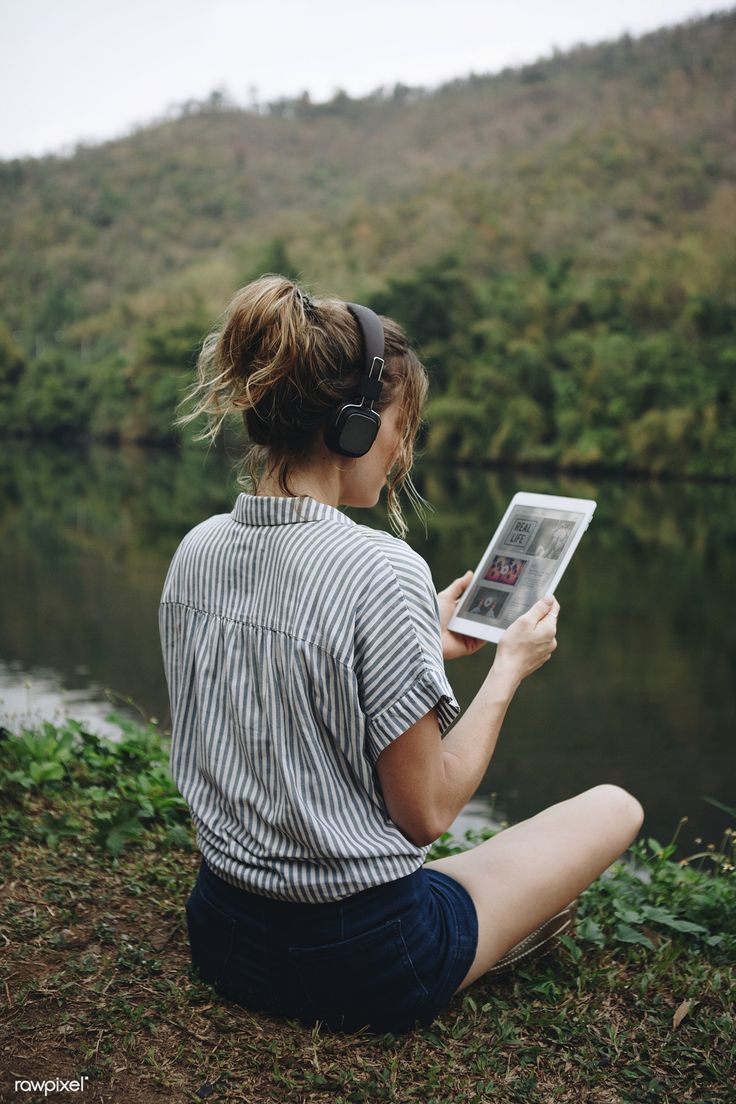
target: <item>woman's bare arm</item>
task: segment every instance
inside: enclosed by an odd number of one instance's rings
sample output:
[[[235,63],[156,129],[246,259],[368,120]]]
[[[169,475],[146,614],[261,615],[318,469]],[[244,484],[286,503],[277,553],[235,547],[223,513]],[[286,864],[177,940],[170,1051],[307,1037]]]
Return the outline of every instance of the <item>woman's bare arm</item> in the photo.
[[[472,703],[442,740],[434,708],[383,750],[377,761],[376,768],[389,815],[407,838],[418,847],[431,843],[446,831],[477,790],[488,767],[509,705],[521,681],[550,658],[556,647],[556,628],[559,605],[555,600],[542,599],[508,629],[498,646],[494,662]]]

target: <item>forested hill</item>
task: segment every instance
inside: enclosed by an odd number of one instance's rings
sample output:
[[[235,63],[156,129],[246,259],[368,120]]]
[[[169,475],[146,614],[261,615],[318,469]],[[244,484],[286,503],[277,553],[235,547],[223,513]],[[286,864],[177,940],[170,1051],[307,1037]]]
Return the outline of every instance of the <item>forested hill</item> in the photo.
[[[235,288],[265,270],[298,274],[311,289],[361,300],[402,320],[418,343],[433,380],[426,453],[450,458],[518,460],[736,476],[736,100],[736,9],[721,14],[641,37],[580,49],[492,77],[471,76],[430,92],[398,85],[358,100],[339,94],[323,105],[301,98],[240,110],[216,94],[122,140],[77,149],[73,156],[0,162],[0,426],[6,432],[150,440],[170,440],[174,405],[190,377],[195,348]]]

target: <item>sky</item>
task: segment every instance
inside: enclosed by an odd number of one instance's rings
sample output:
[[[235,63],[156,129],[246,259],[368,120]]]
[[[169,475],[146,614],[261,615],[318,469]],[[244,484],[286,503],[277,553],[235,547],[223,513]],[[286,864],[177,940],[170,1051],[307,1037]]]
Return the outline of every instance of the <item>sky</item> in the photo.
[[[0,0],[0,159],[48,153],[71,153],[78,142],[90,144],[121,136],[170,112],[186,100],[202,100],[217,88],[242,106],[308,93],[315,102],[330,99],[339,88],[356,97],[398,82],[430,88],[454,78],[496,72],[507,66],[521,65],[579,44],[614,39],[627,32],[635,35],[733,7],[727,0],[618,0],[609,6],[585,0],[368,0],[361,5],[340,0],[57,0]]]

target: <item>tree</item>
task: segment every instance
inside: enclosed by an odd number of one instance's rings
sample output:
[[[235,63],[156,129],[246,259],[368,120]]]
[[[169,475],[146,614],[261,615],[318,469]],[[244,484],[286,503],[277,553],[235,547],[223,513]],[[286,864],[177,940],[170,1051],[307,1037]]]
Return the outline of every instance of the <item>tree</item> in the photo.
[[[25,360],[12,335],[4,325],[0,322],[0,431],[4,433],[12,433],[17,427],[17,412],[16,403],[18,386],[26,367]]]
[[[18,428],[35,435],[54,438],[81,435],[86,432],[90,415],[88,384],[88,377],[79,365],[60,351],[47,351],[29,364],[19,381],[16,405]]]
[[[198,353],[209,324],[205,313],[198,301],[190,305],[190,313],[174,319],[167,317],[150,324],[141,336],[139,354],[124,375],[131,400],[122,418],[121,434],[124,439],[161,442],[173,440],[179,435],[173,426],[177,406],[192,379]]]

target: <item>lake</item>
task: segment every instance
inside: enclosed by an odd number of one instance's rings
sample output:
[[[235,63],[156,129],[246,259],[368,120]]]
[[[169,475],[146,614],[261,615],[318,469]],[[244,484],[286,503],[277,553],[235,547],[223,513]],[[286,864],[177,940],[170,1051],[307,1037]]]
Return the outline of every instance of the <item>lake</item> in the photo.
[[[514,823],[599,782],[619,783],[638,797],[647,813],[643,833],[669,842],[682,815],[689,818],[679,837],[687,851],[698,837],[717,844],[732,819],[710,801],[736,806],[736,622],[732,609],[736,556],[736,486],[576,477],[432,465],[419,459],[414,484],[434,508],[425,531],[407,504],[408,542],[428,561],[438,590],[476,565],[512,495],[520,490],[597,499],[598,509],[556,593],[561,603],[557,650],[550,662],[524,682],[511,706],[485,781],[455,831],[493,812],[496,820]],[[233,456],[200,448],[175,451],[17,442],[5,446],[0,464],[0,569],[0,718],[12,732],[31,722],[73,715],[103,734],[116,732],[104,719],[112,710],[155,720],[166,730],[170,716],[156,624],[158,601],[169,561],[183,534],[206,517],[230,510],[239,490],[232,472]],[[492,661],[495,645],[487,644],[476,655],[447,663],[448,677],[463,708],[470,703]],[[356,521],[386,530],[385,491],[375,510],[345,509]]]

